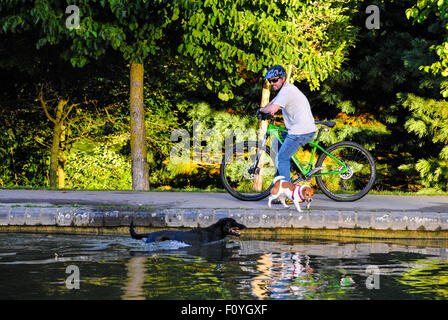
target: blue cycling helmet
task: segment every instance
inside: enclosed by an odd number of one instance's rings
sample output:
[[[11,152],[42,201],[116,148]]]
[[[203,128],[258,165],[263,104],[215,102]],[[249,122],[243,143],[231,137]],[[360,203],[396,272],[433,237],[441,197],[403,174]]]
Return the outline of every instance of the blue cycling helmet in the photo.
[[[268,69],[264,77],[264,80],[269,79],[274,77],[279,76],[282,78],[288,76],[284,67],[280,65],[275,65]]]

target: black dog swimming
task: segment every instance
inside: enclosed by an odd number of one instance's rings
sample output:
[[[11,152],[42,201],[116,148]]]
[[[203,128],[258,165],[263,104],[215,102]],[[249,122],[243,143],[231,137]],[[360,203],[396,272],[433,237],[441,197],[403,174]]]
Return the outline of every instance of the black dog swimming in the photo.
[[[167,230],[144,234],[137,234],[134,230],[133,222],[131,222],[130,229],[130,234],[132,238],[137,239],[147,238],[146,243],[170,240],[174,240],[183,242],[189,244],[198,244],[216,241],[224,239],[227,235],[240,236],[240,230],[245,229],[245,225],[237,223],[233,218],[223,218],[206,228],[196,228],[189,231],[181,231]]]

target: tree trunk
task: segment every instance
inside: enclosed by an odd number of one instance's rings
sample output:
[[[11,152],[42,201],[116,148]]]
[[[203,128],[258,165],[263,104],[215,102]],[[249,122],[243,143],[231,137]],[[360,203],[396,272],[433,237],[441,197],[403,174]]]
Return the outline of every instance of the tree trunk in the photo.
[[[58,103],[56,111],[56,117],[53,119],[51,119],[54,123],[53,139],[50,151],[50,170],[49,174],[50,182],[50,188],[64,188],[64,181],[65,177],[63,169],[60,164],[60,159],[64,156],[61,155],[63,147],[61,144],[65,142],[65,127],[62,122],[65,120],[64,109],[68,102],[69,101],[61,99]]]
[[[50,188],[58,188],[58,160],[59,156],[60,138],[60,125],[55,123],[55,127],[53,133],[53,139],[50,151],[50,161],[49,176]]]
[[[262,189],[263,177],[263,170],[262,166],[264,162],[264,158],[265,154],[263,153],[261,156],[259,163],[260,170],[259,175],[256,176],[253,183],[253,189],[256,191],[261,191]],[[269,102],[270,94],[270,86],[269,81],[265,80],[263,85],[261,103],[260,102],[261,107],[262,107],[266,106]],[[258,131],[258,141],[261,141],[266,133],[268,124],[268,121],[264,120],[260,121]]]
[[[65,122],[72,109],[79,104],[71,104],[66,110],[66,107],[69,101],[65,99],[59,98],[58,101],[55,112],[55,117],[52,116],[48,110],[47,103],[44,99],[44,86],[41,86],[38,98],[40,101],[47,117],[54,125],[52,144],[50,147],[50,166],[49,170],[50,188],[64,188],[65,184],[65,173],[64,169],[67,159],[66,150],[67,152],[66,135],[66,129]]]
[[[67,160],[67,146],[65,137],[66,135],[66,127],[62,121],[61,125],[60,142],[60,146],[58,158],[58,188],[62,190],[65,186],[65,164]]]
[[[144,107],[143,100],[143,83],[144,67],[142,63],[135,63],[131,63],[130,78],[130,101],[131,123],[131,145],[132,167],[132,186],[133,190],[149,190],[149,171],[147,161],[146,136]]]
[[[293,65],[290,65],[288,69],[287,74],[286,82],[289,83],[290,83],[290,80],[291,78]]]

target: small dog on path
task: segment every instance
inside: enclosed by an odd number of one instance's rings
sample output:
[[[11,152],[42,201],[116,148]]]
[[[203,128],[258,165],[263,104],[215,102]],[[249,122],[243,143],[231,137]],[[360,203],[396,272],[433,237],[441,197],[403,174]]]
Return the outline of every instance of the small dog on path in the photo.
[[[271,190],[268,205],[270,209],[272,200],[279,198],[284,207],[286,208],[290,207],[285,203],[285,198],[292,200],[296,207],[299,212],[302,212],[300,205],[301,202],[307,202],[307,210],[311,203],[314,193],[314,189],[307,185],[296,185],[281,179],[285,179],[284,175],[275,177],[273,183],[275,184]]]

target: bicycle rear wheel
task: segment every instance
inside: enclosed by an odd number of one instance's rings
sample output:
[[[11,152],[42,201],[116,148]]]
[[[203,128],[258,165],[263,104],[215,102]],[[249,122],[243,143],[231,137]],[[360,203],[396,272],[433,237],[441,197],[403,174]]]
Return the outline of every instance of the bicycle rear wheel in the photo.
[[[236,144],[227,150],[221,164],[220,175],[224,188],[233,196],[238,199],[245,201],[255,201],[260,200],[268,196],[272,187],[272,183],[276,173],[276,169],[274,160],[271,156],[271,149],[266,145],[261,154],[258,165],[255,172],[251,172],[259,151],[258,143],[255,141],[246,141]]]
[[[323,152],[319,157],[315,167],[322,167],[319,173],[322,176],[316,176],[316,181],[322,192],[330,198],[336,201],[342,201],[346,202],[359,200],[369,192],[375,182],[376,174],[376,166],[373,156],[362,146],[353,142],[344,141],[335,144],[326,149],[327,152],[344,163],[347,167],[347,171],[342,173],[344,166]],[[324,174],[331,172],[342,172],[333,174]]]

